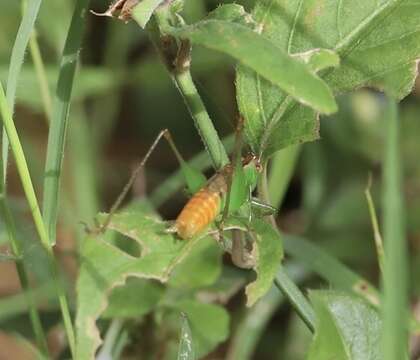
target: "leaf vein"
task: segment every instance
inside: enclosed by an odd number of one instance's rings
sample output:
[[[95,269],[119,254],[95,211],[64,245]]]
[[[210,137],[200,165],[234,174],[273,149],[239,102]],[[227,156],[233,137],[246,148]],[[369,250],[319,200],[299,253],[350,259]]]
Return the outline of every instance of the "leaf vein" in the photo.
[[[294,18],[292,27],[290,31],[288,40],[287,53],[291,54],[291,48],[294,34],[296,29],[299,16],[301,12],[303,1],[304,0],[300,0],[298,5],[296,11]]]

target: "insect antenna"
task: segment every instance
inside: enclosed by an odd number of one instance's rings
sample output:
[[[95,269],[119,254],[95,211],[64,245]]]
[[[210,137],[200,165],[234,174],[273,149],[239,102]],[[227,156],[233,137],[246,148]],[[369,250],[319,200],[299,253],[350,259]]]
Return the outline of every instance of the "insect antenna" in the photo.
[[[105,231],[109,224],[113,216],[118,209],[121,205],[134,183],[138,175],[144,166],[161,139],[165,137],[171,145],[173,142],[167,139],[171,139],[169,133],[169,129],[164,129],[157,136],[144,157],[134,170],[131,175],[131,176],[120,194],[115,201],[111,207],[105,220],[99,227],[99,232]],[[177,154],[179,155],[179,153],[176,149]],[[176,148],[174,144],[172,146]]]

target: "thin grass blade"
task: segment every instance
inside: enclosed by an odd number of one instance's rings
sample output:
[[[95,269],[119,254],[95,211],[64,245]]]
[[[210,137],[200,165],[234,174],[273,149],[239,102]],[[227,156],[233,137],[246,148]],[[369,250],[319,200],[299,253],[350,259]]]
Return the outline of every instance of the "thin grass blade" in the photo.
[[[192,334],[189,324],[188,319],[185,313],[181,313],[181,319],[182,323],[181,330],[181,334],[179,346],[177,360],[194,360],[195,358],[194,351],[194,347],[193,343]]]
[[[42,0],[30,0],[28,5],[23,15],[13,47],[10,62],[8,75],[6,95],[9,108],[13,114],[14,105],[18,80],[24,59],[27,46],[37,17]],[[2,141],[3,171],[4,180],[7,176],[8,153],[9,143],[8,138],[5,132],[3,132]]]
[[[58,199],[61,171],[65,145],[66,133],[70,103],[77,63],[79,56],[87,11],[89,0],[78,0],[76,4],[63,53],[57,85],[56,91],[54,96],[53,111],[48,139],[47,156],[45,170],[43,208],[43,215],[51,243],[55,245],[56,237],[56,225],[58,213]]]

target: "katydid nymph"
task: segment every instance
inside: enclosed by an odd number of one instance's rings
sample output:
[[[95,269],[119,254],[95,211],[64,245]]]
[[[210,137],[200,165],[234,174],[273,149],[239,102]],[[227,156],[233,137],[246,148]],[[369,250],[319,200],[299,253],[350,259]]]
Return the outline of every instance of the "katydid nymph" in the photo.
[[[260,214],[267,215],[273,214],[276,209],[270,206],[252,198],[252,193],[257,184],[262,167],[259,158],[253,154],[249,154],[244,157],[240,156],[241,147],[240,134],[237,138],[232,162],[223,167],[207,180],[205,176],[190,166],[183,158],[177,148],[168,130],[164,129],[159,133],[143,159],[134,171],[119,197],[115,202],[103,224],[99,228],[100,232],[106,230],[111,220],[112,216],[119,207],[133,184],[138,174],[145,165],[148,159],[159,142],[163,137],[167,140],[178,160],[189,192],[192,196],[182,209],[177,218],[166,232],[175,233],[181,240],[188,240],[195,237],[204,235],[206,230],[213,222],[217,222],[219,235],[225,230],[233,230],[236,226],[224,228],[224,224],[229,215],[239,213],[244,223],[249,222],[254,209],[258,209]],[[239,244],[243,241],[237,236],[232,236],[232,242],[231,251],[235,264],[242,267],[250,267],[237,259],[244,258],[243,249]],[[239,127],[237,134],[242,131]],[[241,252],[239,257],[237,251]]]

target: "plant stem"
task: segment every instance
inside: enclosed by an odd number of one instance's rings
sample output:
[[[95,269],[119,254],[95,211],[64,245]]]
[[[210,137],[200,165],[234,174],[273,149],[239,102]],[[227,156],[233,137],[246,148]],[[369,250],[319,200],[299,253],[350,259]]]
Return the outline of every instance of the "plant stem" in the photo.
[[[194,121],[196,127],[209,153],[215,168],[219,169],[229,162],[225,149],[210,118],[191,76],[190,69],[178,73],[172,74],[179,90]]]
[[[3,88],[0,83],[0,111],[4,127],[6,131],[15,160],[19,175],[22,182],[23,189],[28,202],[35,225],[42,244],[47,254],[51,273],[56,289],[57,294],[69,343],[70,349],[74,358],[75,338],[68,305],[64,289],[58,275],[58,266],[56,262],[45,225],[43,221],[37,199],[35,193],[25,157],[7,102]]]
[[[281,265],[274,283],[278,289],[282,292],[289,301],[299,316],[313,333],[315,326],[315,313],[307,299],[286,273]],[[265,166],[261,174],[258,186],[258,194],[262,201],[266,203],[270,203],[267,178],[267,170]],[[270,215],[269,220],[274,228],[278,228],[274,216]]]
[[[185,42],[177,46],[177,51],[173,51],[168,44],[164,43],[163,39],[168,37],[163,36],[160,31],[160,27],[165,28],[167,19],[164,10],[161,14],[158,10],[151,25],[148,28],[151,39],[159,53],[172,79],[176,85],[183,98],[201,138],[212,160],[213,165],[217,171],[229,162],[229,158],[203,102],[193,81],[190,70],[190,51],[189,44]],[[174,39],[169,36],[169,41],[173,46]]]
[[[118,319],[114,319],[111,323],[106,332],[103,344],[101,348],[96,357],[96,360],[106,360],[113,359],[112,354],[119,337],[119,335],[124,324],[123,320]]]
[[[408,285],[407,244],[405,222],[405,210],[403,200],[404,196],[402,190],[402,170],[400,152],[399,128],[400,124],[398,117],[398,106],[395,100],[390,100],[386,110],[386,142],[384,151],[383,206],[383,214],[385,253],[385,269],[383,279],[383,322],[382,341],[383,359],[387,360],[408,358],[407,351],[407,322],[409,309],[408,300]]]

